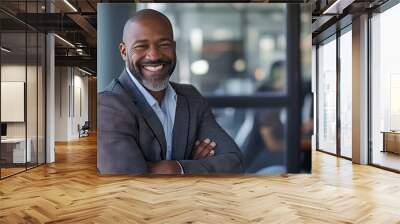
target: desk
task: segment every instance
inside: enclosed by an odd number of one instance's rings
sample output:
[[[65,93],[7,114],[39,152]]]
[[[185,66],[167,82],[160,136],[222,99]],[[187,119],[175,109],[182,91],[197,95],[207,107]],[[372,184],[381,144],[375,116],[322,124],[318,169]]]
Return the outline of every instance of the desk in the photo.
[[[8,163],[20,163],[31,162],[31,148],[32,142],[30,138],[27,138],[27,143],[26,152],[25,149],[25,138],[7,138],[5,139],[1,139],[1,147],[2,152],[1,152],[3,159],[5,159],[7,164]]]
[[[380,133],[383,133],[383,152],[390,152],[398,154],[400,154],[400,131],[384,131]]]

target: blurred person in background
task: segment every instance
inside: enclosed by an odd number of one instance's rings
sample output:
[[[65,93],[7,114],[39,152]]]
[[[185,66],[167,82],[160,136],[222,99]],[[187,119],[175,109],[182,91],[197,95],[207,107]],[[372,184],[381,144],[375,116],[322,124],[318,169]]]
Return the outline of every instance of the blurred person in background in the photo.
[[[285,125],[287,122],[286,111],[281,108],[269,108],[267,109],[258,109],[255,114],[255,118],[254,127],[248,138],[244,152],[246,168],[246,172],[262,174],[277,174],[286,172],[285,159],[286,154],[285,135]],[[313,110],[311,88],[311,83],[308,81],[303,84],[301,96],[302,107],[301,116],[302,120],[301,131],[300,160],[305,172],[311,172],[311,137],[313,130]],[[286,92],[286,69],[284,61],[278,60],[271,65],[270,74],[266,82],[263,83],[257,88],[257,92]]]
[[[286,170],[284,160],[285,162],[285,146],[284,125],[286,122],[286,112],[281,108],[269,108],[267,109],[258,109],[255,113],[255,118],[254,127],[247,140],[245,154],[245,164],[247,164],[246,172],[253,173],[267,174],[284,173]],[[267,81],[263,83],[257,88],[257,92],[284,92],[286,87],[286,80],[285,65],[284,61],[279,60],[272,64]]]

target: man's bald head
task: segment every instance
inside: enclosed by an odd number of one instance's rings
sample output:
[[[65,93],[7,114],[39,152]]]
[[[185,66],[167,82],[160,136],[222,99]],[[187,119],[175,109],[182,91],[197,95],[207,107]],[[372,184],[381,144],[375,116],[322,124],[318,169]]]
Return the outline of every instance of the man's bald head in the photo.
[[[147,21],[152,22],[156,22],[168,28],[171,34],[171,39],[173,39],[173,32],[172,25],[168,17],[161,13],[155,10],[151,9],[144,9],[137,12],[131,17],[127,20],[124,26],[123,35],[123,42],[127,43],[129,39],[132,32],[133,25],[134,23]]]
[[[124,28],[123,41],[119,46],[121,56],[126,63],[126,65],[129,70],[139,81],[146,88],[151,91],[156,92],[164,91],[168,85],[169,79],[173,72],[176,64],[176,44],[173,38],[173,33],[171,24],[168,18],[160,12],[150,9],[146,9],[138,12],[127,21]]]

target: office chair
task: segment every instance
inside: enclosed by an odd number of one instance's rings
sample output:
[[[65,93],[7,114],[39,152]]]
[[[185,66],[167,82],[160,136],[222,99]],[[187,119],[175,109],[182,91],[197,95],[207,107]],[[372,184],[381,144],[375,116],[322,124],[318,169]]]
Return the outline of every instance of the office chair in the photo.
[[[83,124],[81,128],[79,124],[78,126],[79,134],[79,138],[82,137],[86,137],[90,134],[88,133],[90,128],[89,121],[85,121],[84,126]]]

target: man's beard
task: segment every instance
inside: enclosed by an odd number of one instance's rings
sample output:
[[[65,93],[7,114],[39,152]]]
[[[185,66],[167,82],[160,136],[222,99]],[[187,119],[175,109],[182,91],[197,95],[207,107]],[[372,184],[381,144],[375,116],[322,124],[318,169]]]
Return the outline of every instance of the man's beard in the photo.
[[[170,74],[163,79],[162,80],[153,78],[148,79],[144,77],[144,75],[139,71],[135,69],[133,63],[132,64],[130,60],[128,60],[128,67],[131,73],[138,78],[138,81],[147,89],[151,91],[161,91],[166,89],[168,85],[169,81],[169,79],[171,75],[173,70],[170,72],[171,74]]]
[[[167,79],[161,80],[156,80],[154,79],[150,80],[144,79],[142,80],[142,84],[143,84],[145,88],[149,89],[151,91],[161,91],[167,88],[169,81],[169,77],[165,78]]]

